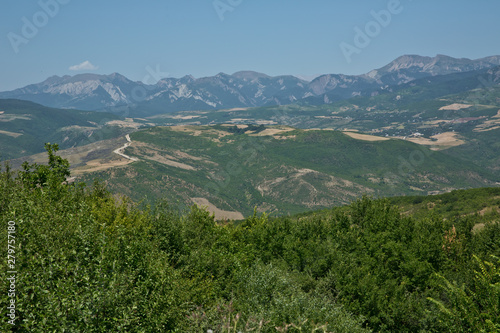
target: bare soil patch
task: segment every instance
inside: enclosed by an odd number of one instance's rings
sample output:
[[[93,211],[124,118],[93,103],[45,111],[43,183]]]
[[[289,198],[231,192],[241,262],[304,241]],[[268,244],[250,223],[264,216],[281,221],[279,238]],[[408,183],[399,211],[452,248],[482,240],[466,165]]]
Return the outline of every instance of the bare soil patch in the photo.
[[[123,166],[127,165],[133,162],[132,160],[124,159],[118,159],[112,161],[106,162],[99,160],[88,161],[85,166],[78,167],[71,170],[71,174],[74,176],[82,175],[83,174],[92,172],[105,170],[116,167]]]
[[[430,146],[432,150],[442,150],[453,147],[460,146],[466,142],[458,138],[458,134],[454,132],[445,132],[432,136],[431,139],[419,137],[419,138],[412,137],[405,139],[418,144]]]
[[[239,111],[245,111],[249,109],[250,108],[230,108],[232,109],[218,110],[221,112]]]
[[[453,110],[455,111],[471,107],[472,105],[456,103],[455,103],[439,108],[439,110]]]
[[[370,135],[344,131],[343,133],[351,137],[352,138],[365,141],[373,141],[371,142],[378,141],[384,141],[391,140],[388,138]]]
[[[249,121],[251,119],[245,118],[233,118],[232,117],[231,122]]]
[[[184,116],[180,115],[175,115],[177,116],[173,116],[172,119],[189,120],[193,119],[198,118],[201,116],[199,115],[188,115]]]
[[[192,171],[196,170],[193,166],[180,162],[178,162],[168,158],[169,157],[171,156],[166,155],[161,155],[156,152],[153,156],[142,156],[142,158],[158,162],[167,165],[183,169]]]
[[[473,131],[478,132],[484,132],[497,129],[500,128],[500,109],[497,114],[490,119],[479,125],[475,127]]]
[[[25,120],[32,120],[30,116],[31,115],[25,114],[26,115],[10,114],[0,114],[0,122],[8,122],[12,121],[16,119]]]
[[[0,130],[0,134],[2,134],[16,138],[24,134],[21,133],[18,133],[6,131]]]
[[[291,128],[267,128],[259,133],[249,134],[251,136],[272,136],[283,133],[288,132],[294,130]]]
[[[173,151],[173,153],[180,158],[185,158],[197,161],[205,160],[203,158],[190,155],[186,153],[179,150],[177,150]]]
[[[141,127],[143,125],[140,123],[134,122],[133,119],[131,119],[127,118],[125,121],[119,120],[113,120],[106,123],[107,125],[111,125],[118,126],[125,128],[132,128],[137,129]]]
[[[191,199],[194,203],[200,207],[207,209],[210,213],[214,214],[215,219],[218,220],[243,220],[244,218],[243,214],[239,212],[235,211],[225,211],[218,208],[207,200],[206,198],[191,198]]]

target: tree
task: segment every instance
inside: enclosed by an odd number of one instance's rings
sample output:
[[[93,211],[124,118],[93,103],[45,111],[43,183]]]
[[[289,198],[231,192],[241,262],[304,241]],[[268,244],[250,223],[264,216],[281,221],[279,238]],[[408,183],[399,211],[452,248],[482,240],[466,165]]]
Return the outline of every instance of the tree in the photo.
[[[30,164],[27,161],[22,164],[23,171],[20,172],[21,178],[25,184],[32,188],[45,187],[50,184],[62,184],[70,174],[70,166],[69,162],[56,154],[59,149],[58,144],[45,143],[45,148],[48,154],[48,165],[41,165],[36,163]]]

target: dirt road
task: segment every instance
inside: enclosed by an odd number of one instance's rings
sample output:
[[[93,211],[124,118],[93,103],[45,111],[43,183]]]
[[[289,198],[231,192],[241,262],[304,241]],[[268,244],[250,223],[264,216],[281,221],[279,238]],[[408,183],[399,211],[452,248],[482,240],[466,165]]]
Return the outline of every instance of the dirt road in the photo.
[[[139,161],[139,159],[132,157],[129,156],[123,153],[124,150],[131,145],[132,142],[128,133],[125,137],[127,141],[123,146],[113,151],[113,153],[120,155],[120,156],[130,160],[133,161]]]

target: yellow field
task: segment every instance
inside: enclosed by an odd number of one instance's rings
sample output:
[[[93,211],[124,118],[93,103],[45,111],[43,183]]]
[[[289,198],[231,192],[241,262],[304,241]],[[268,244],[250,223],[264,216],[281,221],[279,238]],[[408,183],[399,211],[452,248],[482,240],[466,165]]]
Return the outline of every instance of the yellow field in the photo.
[[[462,104],[458,103],[454,103],[449,105],[441,107],[439,110],[451,110],[456,111],[462,109],[468,108],[472,106],[473,105]]]
[[[430,137],[436,141],[430,139],[419,137],[421,138],[408,138],[405,140],[412,142],[423,145],[431,146],[430,150],[442,150],[453,147],[462,145],[466,142],[458,138],[458,134],[454,132],[445,132]]]
[[[197,205],[202,208],[204,208],[211,213],[214,214],[216,220],[243,220],[244,216],[240,212],[234,211],[225,211],[218,208],[207,200],[208,199],[202,198],[191,198],[192,201]]]
[[[370,135],[344,131],[343,133],[351,137],[352,138],[365,141],[385,141],[390,139],[388,138]]]

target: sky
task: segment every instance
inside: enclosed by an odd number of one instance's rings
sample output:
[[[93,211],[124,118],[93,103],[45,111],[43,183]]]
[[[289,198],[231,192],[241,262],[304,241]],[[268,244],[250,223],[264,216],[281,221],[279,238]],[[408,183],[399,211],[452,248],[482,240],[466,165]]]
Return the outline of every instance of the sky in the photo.
[[[197,77],[211,76],[221,72],[229,74],[242,70],[251,70],[273,75],[296,75],[310,78],[320,74],[362,74],[383,66],[401,55],[412,54],[431,56],[442,53],[453,57],[474,59],[500,54],[500,0],[471,1],[467,0],[182,0],[24,0],[0,0],[0,92],[43,81],[50,76],[74,75],[84,73],[110,74],[117,72],[135,81],[154,83],[160,78],[190,75]]]

